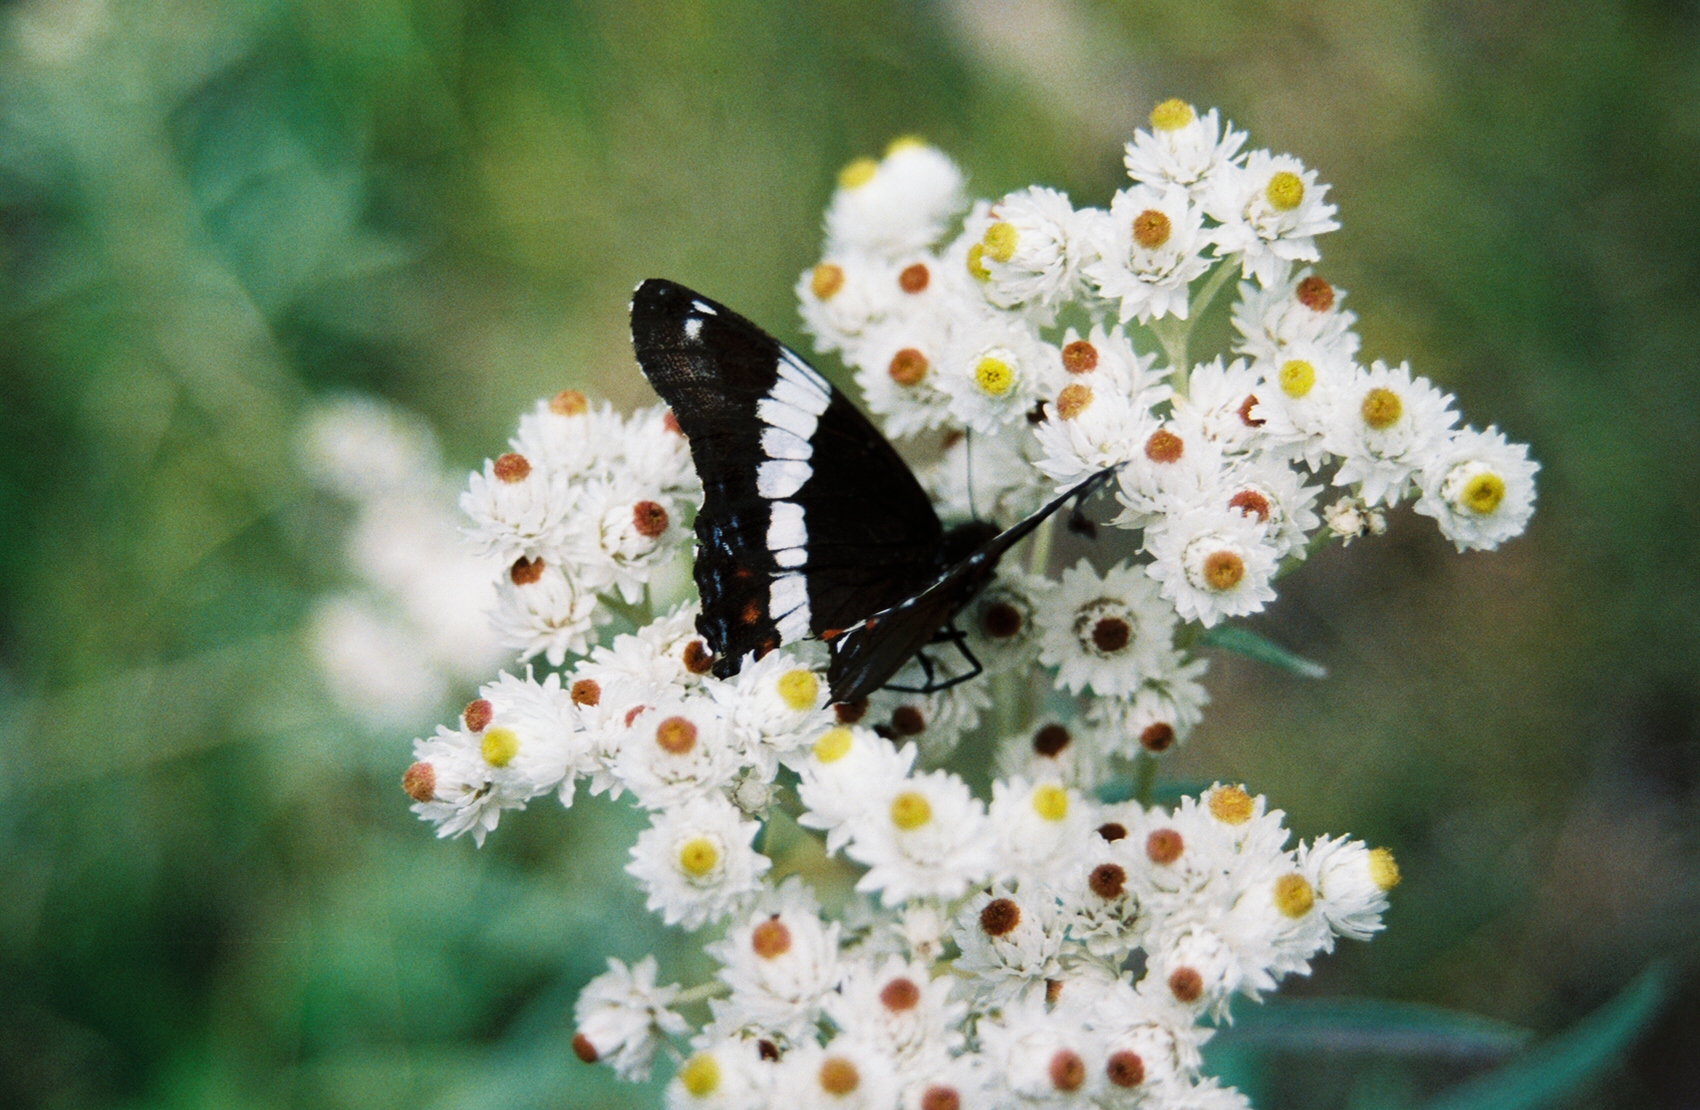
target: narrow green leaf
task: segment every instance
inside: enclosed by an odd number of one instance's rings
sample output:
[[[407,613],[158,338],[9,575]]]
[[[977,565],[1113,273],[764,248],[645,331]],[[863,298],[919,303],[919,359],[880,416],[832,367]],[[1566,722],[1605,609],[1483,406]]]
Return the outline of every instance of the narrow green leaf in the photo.
[[[1239,626],[1224,624],[1204,632],[1197,640],[1198,645],[1217,648],[1238,654],[1302,677],[1317,679],[1326,677],[1328,671],[1322,665],[1306,659],[1254,632]]]
[[[1499,1069],[1457,1086],[1428,1104],[1422,1110],[1538,1110],[1592,1082],[1622,1060],[1625,1050],[1641,1035],[1656,1016],[1669,992],[1671,972],[1667,964],[1654,963],[1616,997],[1564,1032],[1540,1044]]]
[[[1530,1031],[1476,1015],[1426,1005],[1364,998],[1309,1000],[1273,1000],[1265,1006],[1236,1009],[1235,1024],[1218,1032],[1210,1047],[1253,1048],[1293,1051],[1337,1051],[1456,1060],[1493,1061],[1516,1053],[1531,1037]]]

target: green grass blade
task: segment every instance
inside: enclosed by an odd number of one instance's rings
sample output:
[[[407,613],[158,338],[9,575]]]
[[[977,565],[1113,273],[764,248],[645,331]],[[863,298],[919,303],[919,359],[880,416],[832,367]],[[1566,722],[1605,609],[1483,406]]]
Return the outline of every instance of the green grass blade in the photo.
[[[1300,656],[1258,634],[1240,626],[1224,624],[1204,632],[1196,641],[1200,646],[1212,647],[1238,654],[1301,677],[1319,679],[1326,677],[1327,671],[1324,666]]]

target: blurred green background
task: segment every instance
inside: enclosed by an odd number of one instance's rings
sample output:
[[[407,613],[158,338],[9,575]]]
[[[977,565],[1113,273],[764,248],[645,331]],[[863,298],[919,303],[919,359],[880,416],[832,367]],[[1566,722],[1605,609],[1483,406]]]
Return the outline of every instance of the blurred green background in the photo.
[[[294,463],[297,424],[315,397],[366,391],[425,414],[460,469],[498,451],[523,406],[569,384],[630,404],[644,396],[624,332],[628,290],[645,275],[695,284],[799,342],[791,284],[818,252],[820,217],[838,167],[904,133],[922,133],[962,161],[979,196],[1042,181],[1103,205],[1120,179],[1120,145],[1163,96],[1218,106],[1264,146],[1296,153],[1331,183],[1345,228],[1324,240],[1326,275],[1350,292],[1368,358],[1407,359],[1540,458],[1540,506],[1530,534],[1496,554],[1455,555],[1427,522],[1397,513],[1388,537],[1325,553],[1293,578],[1257,628],[1331,667],[1327,682],[1302,684],[1236,659],[1215,661],[1209,719],[1166,775],[1245,780],[1288,811],[1300,833],[1350,832],[1395,849],[1406,874],[1382,937],[1338,952],[1283,994],[1376,996],[1467,1009],[1547,1034],[1569,1027],[1661,956],[1679,968],[1673,1000],[1585,1106],[1700,1105],[1700,995],[1695,986],[1700,834],[1700,7],[1693,3],[963,0],[671,3],[546,0],[27,0],[0,8],[0,1106],[26,1107],[431,1107],[656,1105],[657,1089],[619,1088],[567,1054],[571,997],[607,956],[660,951],[670,977],[702,974],[618,872],[634,826],[623,806],[542,804],[508,818],[486,848],[435,841],[396,786],[414,734],[455,711],[467,689],[411,729],[371,729],[334,708],[302,633],[314,598],[346,582],[345,508],[311,489]],[[1406,1106],[1480,1066],[1340,1052],[1269,1055],[1247,1073],[1261,1107]]]

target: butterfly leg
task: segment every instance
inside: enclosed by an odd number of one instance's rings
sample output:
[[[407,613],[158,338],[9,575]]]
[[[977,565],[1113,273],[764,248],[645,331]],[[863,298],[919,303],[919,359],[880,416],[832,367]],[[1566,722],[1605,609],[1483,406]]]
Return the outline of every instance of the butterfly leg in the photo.
[[[1086,517],[1083,511],[1084,501],[1106,486],[1120,468],[1109,468],[1096,474],[1080,487],[1074,500],[1074,504],[1067,522],[1067,528],[1072,533],[1081,535],[1089,539],[1096,539],[1097,525]]]
[[[971,668],[965,673],[941,679],[935,675],[934,662],[925,652],[918,652],[915,657],[920,664],[926,679],[925,685],[920,687],[906,687],[888,684],[885,688],[893,691],[926,694],[942,691],[972,679],[984,673],[983,667],[967,646],[965,633],[958,629],[951,622],[937,633],[932,642],[953,644]]]
[[[895,692],[924,694],[933,692],[943,687],[936,685],[934,673],[934,662],[925,651],[917,651],[914,657],[922,669],[925,680],[924,686],[906,686],[888,682],[883,688]]]

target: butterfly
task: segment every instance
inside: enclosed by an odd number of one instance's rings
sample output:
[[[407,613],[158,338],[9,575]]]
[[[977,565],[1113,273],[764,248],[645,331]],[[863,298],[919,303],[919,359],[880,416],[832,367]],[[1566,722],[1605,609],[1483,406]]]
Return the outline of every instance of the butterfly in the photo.
[[[738,672],[744,659],[813,636],[828,643],[831,701],[852,704],[884,685],[928,644],[951,640],[974,662],[952,620],[994,576],[999,558],[1071,498],[1083,499],[1115,473],[1103,470],[1005,531],[978,520],[946,530],[907,463],[862,412],[807,362],[745,317],[675,282],[653,278],[638,285],[630,307],[636,360],[686,435],[705,494],[695,525],[698,544],[694,573],[703,606],[697,627],[717,656],[713,672],[722,679]],[[930,692],[979,673],[975,670],[935,686],[927,665]]]

